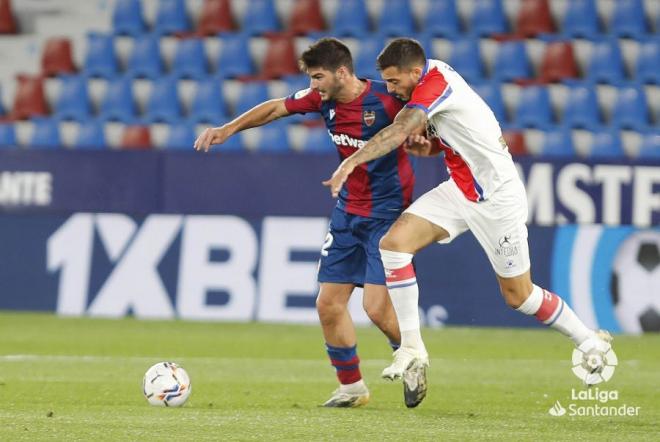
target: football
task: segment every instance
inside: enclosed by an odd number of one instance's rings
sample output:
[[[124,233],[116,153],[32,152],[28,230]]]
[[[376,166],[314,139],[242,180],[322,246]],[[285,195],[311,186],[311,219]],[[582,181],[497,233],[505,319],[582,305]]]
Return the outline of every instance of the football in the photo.
[[[153,406],[174,407],[179,407],[185,404],[191,392],[191,384],[190,379],[186,371],[174,362],[159,362],[148,369],[143,378],[143,393],[148,402]]]

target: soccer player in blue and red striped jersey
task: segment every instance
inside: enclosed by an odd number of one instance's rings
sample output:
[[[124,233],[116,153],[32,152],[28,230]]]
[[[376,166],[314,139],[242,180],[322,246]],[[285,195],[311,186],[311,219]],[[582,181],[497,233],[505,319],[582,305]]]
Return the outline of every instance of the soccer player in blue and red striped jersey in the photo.
[[[340,193],[338,202],[332,214],[328,233],[321,252],[318,276],[320,288],[316,304],[331,364],[335,367],[340,386],[324,404],[328,407],[355,407],[366,404],[369,399],[369,392],[361,376],[357,351],[355,329],[348,310],[348,301],[355,287],[364,287],[363,305],[370,319],[388,337],[393,348],[398,348],[400,336],[397,320],[385,284],[385,276],[378,247],[380,239],[398,217],[411,204],[414,180],[412,165],[403,147],[399,146],[387,155],[362,165],[353,173]],[[264,125],[276,119],[295,113],[320,113],[342,161],[356,152],[376,133],[390,124],[404,103],[388,92],[384,82],[358,78],[354,73],[352,59],[349,49],[337,39],[324,38],[309,47],[302,55],[300,61],[301,69],[310,76],[310,87],[285,98],[275,99],[262,103],[221,127],[206,129],[195,142],[195,149],[206,151],[213,145],[220,144],[236,133],[249,128]]]

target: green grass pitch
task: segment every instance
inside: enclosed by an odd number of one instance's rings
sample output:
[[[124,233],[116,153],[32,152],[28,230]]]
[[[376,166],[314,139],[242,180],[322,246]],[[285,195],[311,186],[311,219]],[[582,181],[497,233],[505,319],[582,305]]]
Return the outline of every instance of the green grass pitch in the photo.
[[[565,406],[571,402],[571,388],[581,389],[580,381],[570,371],[571,342],[552,331],[473,328],[451,328],[423,331],[431,357],[428,398],[416,409],[408,410],[403,403],[401,384],[382,381],[378,375],[391,358],[385,338],[374,327],[358,329],[361,369],[371,391],[371,402],[361,409],[326,409],[319,406],[337,385],[326,355],[319,327],[258,324],[242,324],[60,318],[43,314],[0,313],[0,441],[63,440],[216,440],[395,441],[480,440],[658,440],[660,416],[660,335],[616,336],[614,344],[620,363],[612,380],[600,388],[619,391],[619,399],[612,405],[640,406],[640,416],[603,417],[551,416],[547,411],[557,400]],[[176,409],[150,407],[141,394],[142,375],[149,366],[164,359],[179,362],[190,374],[194,390],[186,406]]]

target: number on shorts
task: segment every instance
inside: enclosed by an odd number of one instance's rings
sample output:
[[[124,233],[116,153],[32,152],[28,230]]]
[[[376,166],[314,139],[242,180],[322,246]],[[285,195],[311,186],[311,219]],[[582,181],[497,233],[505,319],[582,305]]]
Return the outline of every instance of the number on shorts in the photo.
[[[328,248],[332,245],[333,241],[333,237],[331,233],[329,232],[328,232],[321,250],[321,255],[324,256],[328,256]]]

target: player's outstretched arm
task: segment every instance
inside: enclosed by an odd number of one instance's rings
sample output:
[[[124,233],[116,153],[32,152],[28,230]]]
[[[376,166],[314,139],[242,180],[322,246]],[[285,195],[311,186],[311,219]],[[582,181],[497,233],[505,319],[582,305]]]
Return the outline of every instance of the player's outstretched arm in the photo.
[[[212,145],[221,144],[231,136],[243,130],[264,125],[279,118],[290,115],[284,103],[285,98],[280,98],[267,101],[260,104],[247,111],[233,120],[219,127],[205,129],[196,140],[194,144],[194,148],[199,151],[208,151]]]
[[[355,168],[361,164],[382,156],[397,148],[399,145],[403,144],[410,135],[420,133],[426,128],[427,117],[425,112],[418,108],[409,108],[405,107],[396,116],[393,123],[380,131],[366,143],[366,145],[344,160],[333,174],[330,179],[322,182],[322,184],[329,187],[333,197],[337,197],[343,184]]]

